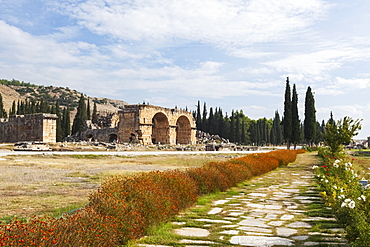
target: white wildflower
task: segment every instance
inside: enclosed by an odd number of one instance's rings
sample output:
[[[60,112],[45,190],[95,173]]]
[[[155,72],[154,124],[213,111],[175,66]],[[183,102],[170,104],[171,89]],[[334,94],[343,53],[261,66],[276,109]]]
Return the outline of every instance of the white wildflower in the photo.
[[[335,164],[340,163],[340,159],[339,161],[338,159],[334,161]]]
[[[344,199],[346,197],[344,195],[340,195],[339,194],[338,199]]]
[[[326,183],[330,182],[326,179],[325,182]]]
[[[337,190],[337,186],[335,185],[332,187],[336,190]]]
[[[355,203],[356,202],[352,201],[348,203],[348,207],[352,209],[355,208]]]
[[[358,197],[358,200],[360,201],[363,200],[361,201],[366,201],[366,196],[364,195],[360,195],[362,196]]]
[[[338,168],[339,166],[336,162],[335,164],[334,162],[333,167]]]
[[[318,168],[319,167],[315,165],[311,168],[314,169]]]

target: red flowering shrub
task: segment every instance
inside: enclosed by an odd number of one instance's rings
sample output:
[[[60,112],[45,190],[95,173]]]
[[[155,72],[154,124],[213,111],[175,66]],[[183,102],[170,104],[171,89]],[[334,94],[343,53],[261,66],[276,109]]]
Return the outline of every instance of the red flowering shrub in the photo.
[[[212,162],[198,168],[191,168],[184,171],[174,170],[162,172],[156,171],[130,176],[115,176],[104,182],[98,190],[90,195],[90,204],[72,214],[56,219],[45,217],[31,219],[25,223],[18,221],[0,225],[0,246],[115,246],[126,243],[129,239],[142,237],[149,226],[167,221],[181,210],[185,209],[195,203],[199,195],[207,194],[218,191],[224,191],[254,176],[260,175],[294,161],[301,151],[291,150],[280,150],[267,153],[253,154],[244,157],[232,159],[224,162]]]

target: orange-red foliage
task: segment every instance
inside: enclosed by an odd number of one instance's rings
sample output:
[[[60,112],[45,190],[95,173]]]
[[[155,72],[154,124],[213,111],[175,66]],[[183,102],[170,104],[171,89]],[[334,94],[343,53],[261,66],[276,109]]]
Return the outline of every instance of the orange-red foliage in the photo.
[[[232,159],[224,162],[211,162],[199,168],[191,168],[184,171],[174,170],[161,172],[157,171],[130,176],[115,176],[103,183],[99,189],[90,195],[90,203],[83,208],[71,214],[56,219],[47,217],[35,217],[24,223],[16,220],[8,224],[0,224],[0,246],[115,246],[126,243],[130,239],[142,237],[149,226],[167,221],[172,217],[195,203],[199,195],[207,194],[218,191],[223,191],[255,176],[263,174],[284,165],[295,161],[297,154],[304,152],[300,150],[279,150],[266,153],[252,154],[244,157]]]

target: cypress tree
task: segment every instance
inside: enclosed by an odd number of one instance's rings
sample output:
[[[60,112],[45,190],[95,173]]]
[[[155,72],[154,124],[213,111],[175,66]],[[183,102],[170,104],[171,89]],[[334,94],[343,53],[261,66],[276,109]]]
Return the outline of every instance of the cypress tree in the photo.
[[[94,102],[92,116],[92,123],[96,124],[98,121],[97,109],[97,105],[96,102]]]
[[[290,148],[292,133],[292,111],[291,94],[289,81],[289,77],[287,77],[285,91],[284,109],[283,126],[283,133],[284,141],[285,139],[287,145],[287,149],[291,149]]]
[[[291,109],[292,115],[292,133],[291,140],[294,144],[294,149],[296,149],[296,146],[297,144],[300,140],[301,133],[300,130],[300,123],[298,111],[298,97],[296,89],[296,85],[294,83],[293,87],[292,104],[292,111]]]
[[[196,126],[198,130],[201,130],[202,128],[202,121],[201,112],[200,101],[198,100],[197,108],[196,117]]]
[[[203,109],[202,122],[202,126],[201,130],[205,132],[207,132],[207,109],[205,101],[204,104]]]
[[[6,118],[7,116],[7,114],[4,108],[3,99],[1,93],[0,95],[0,118]]]
[[[305,103],[305,109],[304,130],[304,135],[305,139],[310,147],[312,146],[312,142],[316,134],[317,125],[316,118],[315,101],[310,87],[309,86],[306,92]]]
[[[70,112],[68,104],[64,109],[63,112],[63,121],[64,137],[65,137],[69,136],[71,133],[70,116]]]
[[[57,142],[61,142],[64,141],[64,136],[65,138],[64,132],[62,120],[62,116],[60,110],[59,101],[57,101],[55,109],[55,114],[57,115],[56,128],[56,140]]]
[[[91,120],[91,113],[90,104],[90,100],[88,97],[87,102],[87,107],[86,112],[87,116],[87,120]]]
[[[17,102],[13,101],[11,109],[9,113],[9,115],[16,115],[17,110],[16,105],[16,103]]]
[[[77,132],[81,132],[85,130],[87,127],[86,123],[87,117],[85,99],[82,93],[81,95],[78,106],[76,115],[73,121],[72,130],[72,134],[76,134]]]
[[[210,109],[208,120],[207,119],[208,125],[207,132],[211,134],[215,134],[214,129],[214,123],[215,125],[214,120],[215,120],[214,118],[213,109],[211,106]]]

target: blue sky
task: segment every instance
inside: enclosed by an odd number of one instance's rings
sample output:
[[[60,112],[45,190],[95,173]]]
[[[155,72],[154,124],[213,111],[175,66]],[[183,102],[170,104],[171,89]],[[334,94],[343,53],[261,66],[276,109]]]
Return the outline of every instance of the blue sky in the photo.
[[[104,97],[123,100],[131,104],[136,104],[144,101],[154,105],[194,109],[197,101],[206,102],[209,107],[220,107],[229,114],[232,109],[242,111],[253,120],[263,117],[272,118],[277,109],[282,116],[286,76],[297,86],[301,121],[304,119],[304,100],[307,87],[311,86],[316,101],[317,119],[327,121],[332,110],[335,120],[347,116],[362,120],[363,129],[355,139],[370,137],[370,2],[365,0],[350,1],[292,0],[160,0],[0,0],[0,78],[20,80],[37,84],[70,87],[93,97]]]

